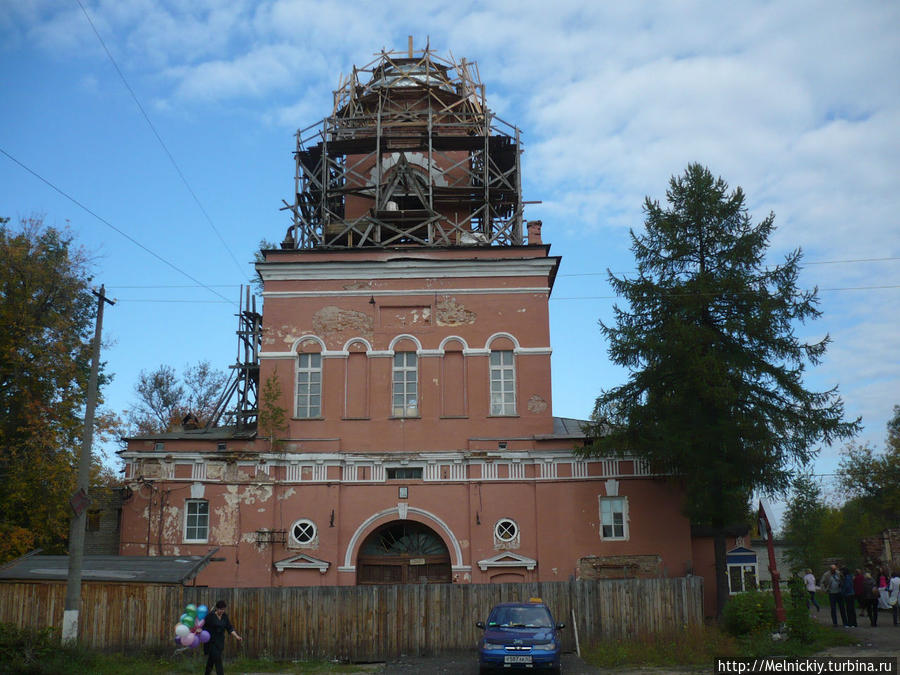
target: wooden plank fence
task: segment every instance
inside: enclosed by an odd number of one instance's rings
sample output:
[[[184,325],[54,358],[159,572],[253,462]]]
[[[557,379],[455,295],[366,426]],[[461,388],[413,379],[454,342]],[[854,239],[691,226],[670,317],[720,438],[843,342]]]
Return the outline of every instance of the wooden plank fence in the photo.
[[[281,659],[337,659],[354,662],[375,662],[406,655],[428,655],[445,651],[473,649],[481,633],[474,625],[477,620],[486,620],[490,607],[499,602],[542,598],[566,629],[562,631],[563,651],[574,651],[573,609],[581,646],[604,640],[677,630],[703,622],[703,590],[701,577],[680,578],[544,582],[513,584],[447,584],[339,587],[217,588],[87,582],[83,586],[78,640],[87,647],[110,651],[142,649],[174,650],[174,626],[187,603],[212,605],[220,598],[228,603],[230,619],[244,638],[242,653],[247,656],[264,656]],[[66,587],[64,583],[0,583],[0,622],[26,627],[61,626]]]

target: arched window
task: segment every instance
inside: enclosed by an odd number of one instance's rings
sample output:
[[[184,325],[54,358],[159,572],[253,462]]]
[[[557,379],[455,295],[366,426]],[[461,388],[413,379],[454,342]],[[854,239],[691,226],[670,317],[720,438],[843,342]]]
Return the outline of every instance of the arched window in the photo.
[[[492,350],[490,354],[490,414],[497,416],[511,416],[516,415],[516,381],[514,351],[510,350]]]
[[[419,413],[417,353],[409,351],[405,352],[401,351],[394,354],[392,378],[392,416],[397,417],[417,417]]]
[[[296,378],[295,417],[303,419],[320,418],[322,414],[322,365],[321,346],[318,342],[311,340],[306,340],[299,345]]]

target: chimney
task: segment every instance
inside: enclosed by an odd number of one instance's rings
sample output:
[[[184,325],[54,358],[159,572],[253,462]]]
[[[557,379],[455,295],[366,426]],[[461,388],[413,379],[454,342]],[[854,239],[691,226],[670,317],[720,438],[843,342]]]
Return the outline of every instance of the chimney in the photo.
[[[541,236],[542,221],[538,220],[527,222],[527,233],[528,245],[542,245],[543,243]]]

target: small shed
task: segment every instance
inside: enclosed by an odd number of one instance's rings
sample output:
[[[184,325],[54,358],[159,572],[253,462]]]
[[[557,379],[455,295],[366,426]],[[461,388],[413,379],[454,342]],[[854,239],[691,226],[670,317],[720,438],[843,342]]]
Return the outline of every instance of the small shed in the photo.
[[[216,549],[203,556],[112,556],[108,555],[84,556],[82,568],[82,582],[120,582],[188,585],[211,560]],[[15,581],[68,581],[69,556],[36,554],[22,557],[0,568],[0,582]]]
[[[201,556],[84,556],[82,570],[82,588],[78,632],[79,643],[90,648],[121,650],[133,649],[136,645],[159,647],[167,643],[185,605],[186,592],[196,595],[192,583],[202,569],[215,560],[216,548]],[[68,556],[42,555],[34,553],[20,558],[0,567],[0,623],[11,623],[21,628],[42,629],[48,627],[61,627],[68,579]]]

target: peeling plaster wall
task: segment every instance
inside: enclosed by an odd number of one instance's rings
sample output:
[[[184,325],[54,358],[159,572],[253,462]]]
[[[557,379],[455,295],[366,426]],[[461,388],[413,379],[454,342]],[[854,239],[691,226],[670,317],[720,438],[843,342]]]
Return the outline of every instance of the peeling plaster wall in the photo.
[[[470,325],[474,324],[477,318],[477,314],[459,303],[455,297],[443,295],[438,297],[435,305],[436,322],[438,326],[451,326]]]
[[[373,332],[373,318],[365,313],[353,310],[344,309],[334,306],[326,306],[317,311],[313,316],[313,332],[322,338],[330,348],[338,349],[349,339],[355,337],[362,337],[371,341]]]
[[[538,395],[534,395],[529,398],[527,408],[530,413],[537,414],[544,413],[548,407],[548,402]]]

